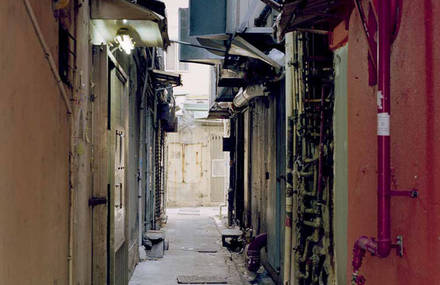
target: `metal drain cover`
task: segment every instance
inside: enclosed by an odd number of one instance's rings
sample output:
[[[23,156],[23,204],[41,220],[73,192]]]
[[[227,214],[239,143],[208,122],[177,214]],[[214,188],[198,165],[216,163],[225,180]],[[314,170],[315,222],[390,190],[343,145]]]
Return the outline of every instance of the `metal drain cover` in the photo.
[[[228,284],[228,283],[225,277],[217,276],[210,276],[190,275],[178,275],[177,280],[178,284]]]

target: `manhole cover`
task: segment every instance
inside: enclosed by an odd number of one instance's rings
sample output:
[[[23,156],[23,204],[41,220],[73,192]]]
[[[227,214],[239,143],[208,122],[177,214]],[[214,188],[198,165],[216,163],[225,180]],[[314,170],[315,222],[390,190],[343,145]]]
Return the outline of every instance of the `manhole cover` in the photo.
[[[177,277],[177,280],[178,284],[228,284],[228,283],[225,277],[217,276],[210,276],[190,275],[181,275]]]

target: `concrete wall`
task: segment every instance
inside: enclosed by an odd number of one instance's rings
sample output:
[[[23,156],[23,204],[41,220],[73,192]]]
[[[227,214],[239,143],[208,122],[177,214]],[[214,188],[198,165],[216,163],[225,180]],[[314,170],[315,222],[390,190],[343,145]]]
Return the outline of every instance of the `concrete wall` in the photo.
[[[432,0],[418,0],[414,1],[403,1],[403,15],[399,34],[392,47],[391,64],[391,124],[392,186],[393,190],[417,188],[419,192],[419,198],[415,200],[401,197],[391,199],[392,237],[403,234],[405,257],[398,257],[393,250],[389,257],[384,259],[367,256],[361,270],[367,279],[367,284],[437,284],[440,277],[438,269],[440,265],[440,197],[438,189],[440,181],[440,153],[438,148],[440,139],[440,127],[438,118],[440,113],[440,101],[436,98],[440,91],[440,17],[440,2]],[[348,64],[348,182],[349,195],[348,242],[350,250],[355,240],[361,235],[376,236],[376,170],[376,88],[368,87],[367,44],[358,14],[355,10],[351,16],[349,25]],[[347,263],[347,280],[351,279],[351,259]]]
[[[223,177],[213,177],[212,168],[212,159],[220,158],[224,159],[228,157],[222,150],[218,142],[222,140],[223,134],[223,124],[205,125],[195,122],[195,125],[181,130],[177,133],[169,133],[167,138],[168,160],[167,202],[169,207],[178,206],[201,206],[216,205],[224,201],[225,185]],[[226,173],[226,159],[224,165],[223,173]],[[214,145],[218,146],[216,148],[212,147]],[[214,193],[211,192],[215,189]]]
[[[3,39],[0,43],[0,85],[2,89],[0,96],[0,155],[2,163],[0,165],[1,194],[0,207],[0,284],[67,284],[68,214],[68,201],[69,187],[68,183],[69,151],[69,127],[65,104],[60,95],[54,78],[49,68],[22,1],[0,1],[0,29]],[[53,16],[51,1],[44,1],[44,6],[40,1],[32,0],[32,4],[44,35],[56,60],[57,53],[58,24]]]

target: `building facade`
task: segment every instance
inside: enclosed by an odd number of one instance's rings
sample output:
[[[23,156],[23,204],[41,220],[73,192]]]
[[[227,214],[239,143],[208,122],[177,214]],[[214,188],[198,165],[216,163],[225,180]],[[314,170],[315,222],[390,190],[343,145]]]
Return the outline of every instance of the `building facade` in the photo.
[[[230,119],[232,135],[224,140],[224,149],[229,151],[231,156],[229,205],[231,223],[239,226],[248,233],[250,246],[262,234],[268,236],[260,258],[265,268],[279,284],[419,284],[434,284],[438,277],[433,268],[438,266],[436,233],[438,228],[435,218],[439,210],[435,193],[437,160],[435,144],[437,137],[435,118],[437,102],[434,95],[438,88],[437,68],[439,59],[436,48],[439,42],[435,32],[439,5],[433,1],[276,1],[213,1],[208,8],[203,1],[192,0],[189,13],[188,36],[194,43],[206,47],[206,52],[186,51],[187,60],[210,63],[218,67],[216,99],[210,110],[211,115]],[[205,17],[209,9],[215,10],[218,17]]]
[[[2,200],[2,228],[0,235],[1,250],[0,284],[127,284],[130,275],[139,259],[139,249],[146,231],[160,228],[164,219],[166,184],[166,154],[165,149],[166,133],[175,130],[173,86],[180,85],[180,76],[164,72],[163,50],[169,45],[166,27],[165,5],[159,1],[145,1],[136,4],[131,1],[1,1],[1,31],[11,39],[2,43],[1,68],[3,90],[1,94],[2,130],[1,157],[8,162],[3,165],[1,191],[6,200]]]

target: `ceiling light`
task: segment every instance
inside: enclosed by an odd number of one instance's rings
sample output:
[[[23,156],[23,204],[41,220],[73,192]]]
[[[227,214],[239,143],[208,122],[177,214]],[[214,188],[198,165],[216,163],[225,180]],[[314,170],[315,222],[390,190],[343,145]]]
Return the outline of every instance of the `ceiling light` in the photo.
[[[127,55],[131,54],[131,52],[135,47],[135,43],[129,34],[129,32],[127,29],[121,28],[118,32],[115,38],[115,42],[118,44],[119,44],[120,49],[124,50],[124,51]]]

